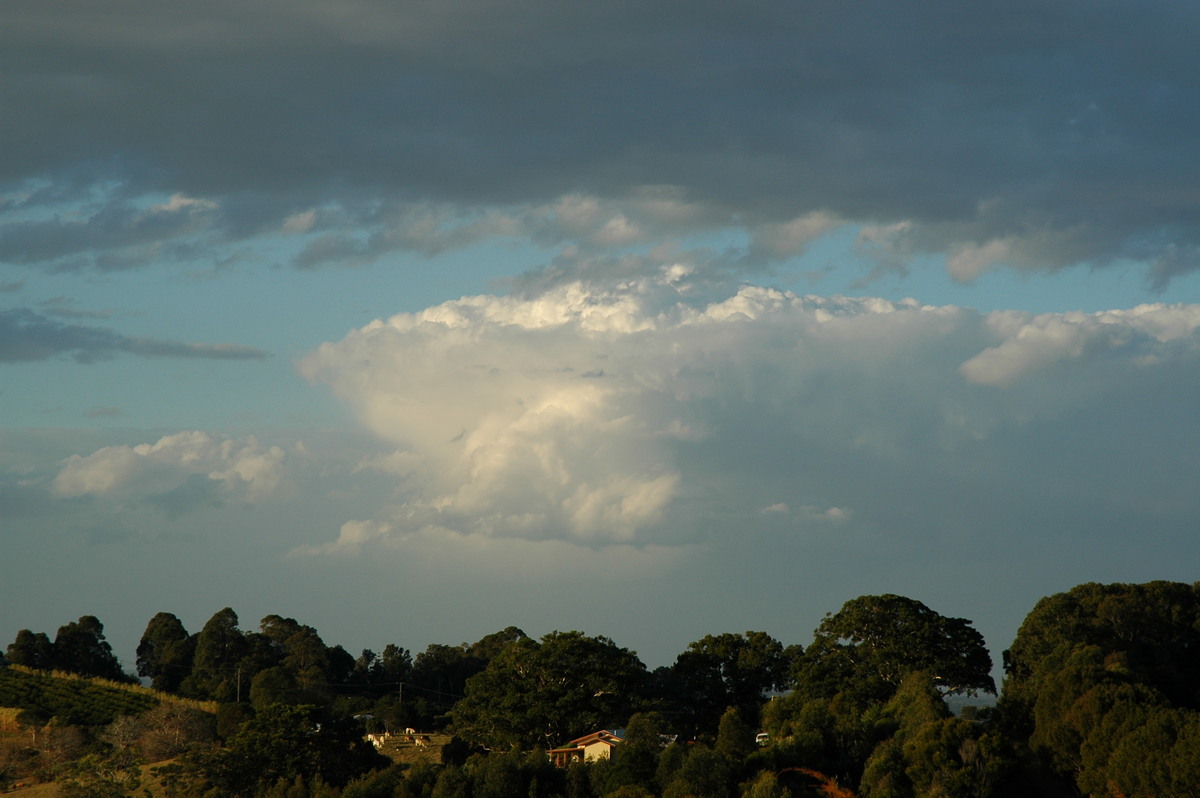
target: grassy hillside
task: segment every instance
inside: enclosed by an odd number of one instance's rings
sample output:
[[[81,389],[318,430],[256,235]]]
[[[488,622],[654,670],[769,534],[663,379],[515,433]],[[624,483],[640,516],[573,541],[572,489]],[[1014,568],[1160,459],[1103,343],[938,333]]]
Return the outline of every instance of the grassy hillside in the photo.
[[[163,712],[170,718],[180,718],[179,708],[194,717],[202,713],[214,714],[217,708],[215,703],[193,701],[157,692],[139,685],[113,682],[66,673],[38,671],[18,666],[0,667],[0,791],[15,791],[30,798],[52,798],[58,795],[58,785],[50,780],[60,775],[60,768],[85,753],[87,742],[104,727],[124,716],[156,717],[150,724],[161,723]],[[149,794],[162,794],[147,765],[143,769],[142,786],[152,788]],[[142,735],[156,729],[160,738],[167,739],[183,727],[160,728],[152,724],[143,728]],[[144,747],[143,754],[155,760],[152,749]]]
[[[181,701],[204,711],[215,712],[216,706],[210,702],[197,702],[163,694],[139,685],[127,684],[66,673],[37,671],[19,666],[0,667],[0,707],[34,712],[47,719],[54,717],[67,724],[89,726],[104,725],[123,715],[137,715],[165,701]],[[10,711],[4,715],[15,717]]]

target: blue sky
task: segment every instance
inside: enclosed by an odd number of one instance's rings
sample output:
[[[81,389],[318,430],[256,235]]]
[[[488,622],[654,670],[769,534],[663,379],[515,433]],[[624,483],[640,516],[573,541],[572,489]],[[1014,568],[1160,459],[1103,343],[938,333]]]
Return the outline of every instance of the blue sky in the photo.
[[[172,611],[193,631],[226,605],[251,629],[268,613],[294,617],[351,650],[470,641],[507,626],[604,634],[660,666],[704,634],[762,628],[786,643],[807,643],[822,615],[861,593],[898,592],[977,623],[997,660],[1036,599],[1086,581],[1194,580],[1200,375],[1200,186],[1196,11],[1189,4],[933,3],[604,3],[339,3],[214,3],[188,10],[139,0],[103,9],[75,0],[7,3],[0,23],[0,423],[0,639],[97,614],[126,666],[148,619]]]

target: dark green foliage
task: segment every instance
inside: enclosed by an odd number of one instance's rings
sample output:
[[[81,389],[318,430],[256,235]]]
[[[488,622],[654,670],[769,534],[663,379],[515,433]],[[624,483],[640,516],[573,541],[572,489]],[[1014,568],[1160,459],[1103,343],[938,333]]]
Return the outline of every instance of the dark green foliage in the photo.
[[[17,707],[46,719],[57,718],[64,724],[90,726],[107,725],[120,715],[136,715],[157,705],[159,701],[150,694],[92,683],[85,679],[64,678],[45,673],[33,673],[11,667],[0,669],[0,706]]]
[[[256,798],[340,798],[341,791],[327,784],[318,776],[307,779],[301,776],[297,776],[289,780],[281,777],[271,786],[257,793]]]
[[[150,678],[153,689],[169,692],[177,692],[182,682],[191,671],[196,641],[186,630],[175,614],[160,612],[154,616],[148,624],[136,651],[136,666],[138,675]]]
[[[566,795],[575,798],[591,798],[591,793],[580,794],[573,792],[569,785],[568,771],[554,767],[542,752],[517,753],[512,752],[501,754],[475,754],[463,766],[451,765],[443,766],[434,781],[432,771],[416,767],[407,780],[405,795],[429,795],[435,798],[552,798]]]
[[[197,750],[184,757],[185,767],[209,785],[232,795],[249,795],[275,784],[281,779],[291,781],[299,777],[309,781],[317,777],[329,784],[339,787],[370,770],[387,765],[387,760],[379,756],[363,738],[361,726],[354,722],[329,719],[310,706],[289,706],[277,704],[268,706],[240,726],[222,748]]]
[[[389,658],[389,652],[385,648],[384,659],[395,665],[384,665],[383,679],[394,690],[396,680],[406,680],[403,713],[404,725],[411,725],[417,728],[443,728],[452,706],[465,695],[467,681],[486,667],[488,663],[511,643],[527,639],[527,635],[514,625],[486,636],[472,644],[451,645],[431,644],[413,660],[407,663],[408,651],[397,648],[395,656]]]
[[[998,736],[983,731],[974,723],[958,718],[946,718],[925,722],[905,736],[903,744],[904,759],[907,763],[905,773],[911,781],[918,797],[944,795],[966,798],[986,798],[1010,766],[1009,758]]]
[[[1190,781],[1189,756],[1194,755],[1192,731],[1200,721],[1200,587],[1167,581],[1142,584],[1086,584],[1040,601],[1026,619],[1005,659],[1007,678],[1000,708],[1010,738],[1027,744],[1050,773],[1074,780],[1079,789],[1091,792],[1117,790],[1126,795],[1178,795],[1195,793],[1200,782]]]
[[[567,768],[565,776],[565,798],[593,798],[596,792],[592,789],[590,773],[594,769],[591,765],[579,762],[572,762]]]
[[[446,767],[439,773],[432,792],[432,798],[472,798],[471,781],[463,767]]]
[[[255,710],[260,710],[271,704],[295,704],[302,703],[302,691],[291,671],[284,667],[278,666],[263,670],[255,675],[250,685],[249,698]]]
[[[84,615],[79,620],[60,627],[53,644],[53,665],[57,669],[72,673],[119,681],[132,681],[123,671],[119,662],[105,638],[102,624],[95,616]]]
[[[778,775],[770,770],[764,770],[755,774],[754,778],[741,785],[741,798],[789,798],[792,794],[787,788],[780,784]]]
[[[247,673],[243,684],[239,662],[248,652],[250,647],[238,626],[238,617],[231,608],[226,608],[213,615],[197,636],[192,670],[181,686],[181,692],[192,697],[227,702],[237,700],[244,684],[247,689],[252,675]]]
[[[326,647],[315,629],[275,614],[264,618],[257,632],[241,633],[232,609],[222,610],[194,637],[170,613],[152,618],[138,650],[138,673],[192,695],[225,697],[217,717],[168,717],[167,707],[128,706],[151,696],[117,689],[102,699],[85,680],[57,680],[19,668],[0,668],[0,703],[18,706],[38,765],[45,775],[73,760],[75,794],[120,794],[122,776],[109,766],[117,754],[156,757],[187,752],[173,765],[160,769],[171,795],[262,798],[629,798],[738,795],[751,798],[854,794],[862,798],[976,798],[1066,794],[1059,783],[1066,778],[1080,794],[1132,798],[1200,795],[1200,587],[1163,582],[1144,585],[1085,585],[1037,603],[1006,656],[1006,690],[998,708],[952,717],[944,696],[992,689],[989,655],[968,620],[942,617],[919,602],[895,595],[861,596],[824,618],[809,647],[783,646],[762,632],[705,636],[650,679],[635,654],[602,637],[556,632],[534,641],[513,626],[470,645],[431,646],[415,658],[398,644],[354,658],[339,647]],[[98,620],[88,615],[62,629],[55,643],[25,629],[7,649],[14,663],[53,663],[58,643],[75,668],[112,668]],[[392,767],[364,742],[360,724],[336,718],[370,713],[372,729],[435,728],[450,719],[458,736],[442,749],[441,763]],[[627,727],[613,759],[554,768],[542,749],[599,729]],[[666,730],[689,732],[679,744],[661,745]],[[760,728],[770,732],[769,744],[756,745],[752,735]],[[786,681],[794,689],[765,702]],[[108,724],[102,731],[64,723]]]
[[[646,669],[634,653],[603,637],[589,637],[578,632],[552,632],[537,642],[527,638],[508,644],[482,671],[468,681],[466,696],[453,707],[452,716],[457,735],[493,750],[542,747],[549,748],[592,730],[616,726],[629,716],[631,707],[637,704]]]
[[[413,675],[413,663],[411,655],[408,650],[394,644],[387,644],[378,660],[378,667],[372,671],[373,681],[382,684],[386,691],[390,691],[400,684],[410,680]]]
[[[293,619],[270,615],[263,619],[260,626],[263,636],[270,640],[276,661],[291,673],[299,689],[312,698],[318,698],[326,684],[330,664],[328,650],[314,627],[299,624]]]
[[[719,753],[703,745],[698,745],[691,747],[681,766],[673,774],[672,778],[663,785],[662,798],[685,798],[689,796],[705,796],[705,798],[724,798],[733,794],[734,786],[734,774],[729,761]]]
[[[134,792],[141,784],[139,765],[142,763],[135,757],[116,752],[110,756],[94,753],[88,754],[67,764],[63,770],[58,794],[64,798],[124,798]]]
[[[223,740],[227,740],[237,732],[241,725],[254,716],[251,709],[244,704],[234,703],[224,703],[218,707],[216,715],[216,735]]]
[[[1138,680],[1162,692],[1172,704],[1200,710],[1200,682],[1195,678],[1200,669],[1200,586],[1161,581],[1142,584],[1084,584],[1063,593],[1041,599],[1025,619],[1011,648],[1003,654],[1009,698],[1023,698],[1026,686],[1037,682],[1041,664],[1062,647],[1095,646],[1105,656],[1119,654],[1122,667]]]
[[[660,755],[654,781],[661,787],[672,782],[681,771],[688,758],[688,745],[678,742],[673,742],[665,747]]]
[[[326,677],[330,685],[351,685],[353,681],[353,675],[355,663],[354,657],[339,644],[329,648],[326,653],[327,657]]]
[[[937,683],[927,673],[910,671],[886,703],[862,701],[862,695],[851,690],[829,699],[809,698],[799,692],[771,701],[765,713],[766,725],[772,736],[769,759],[747,760],[756,763],[770,762],[776,770],[786,767],[807,767],[835,777],[843,784],[858,784],[863,798],[921,798],[926,795],[985,796],[1010,764],[999,736],[984,725],[952,717]]]
[[[528,790],[528,776],[522,772],[518,756],[510,754],[503,755],[480,755],[473,758],[468,766],[472,779],[472,795],[476,798],[509,798],[526,795]]]
[[[472,754],[482,753],[482,750],[472,746],[460,737],[454,736],[442,747],[441,756],[441,761],[446,764],[462,766]]]
[[[124,672],[105,637],[103,625],[95,616],[85,615],[76,621],[60,627],[53,642],[43,633],[34,633],[27,629],[20,630],[14,640],[6,649],[7,659],[13,664],[41,670],[55,669],[71,673],[122,682],[136,681]]]
[[[886,713],[883,705],[877,702],[864,707],[857,697],[850,697],[840,694],[830,698],[808,698],[798,691],[771,701],[764,710],[764,728],[771,734],[772,746],[780,766],[802,766],[812,768],[852,783],[857,780],[868,758],[877,745],[895,731],[895,720]]]
[[[1010,765],[1000,738],[982,725],[952,716],[933,679],[920,671],[909,674],[887,704],[863,714],[859,720],[859,738],[865,746],[875,740],[874,747],[861,765],[861,777],[846,769],[847,762],[843,762],[841,776],[847,783],[857,780],[862,798],[925,798],[929,796],[952,796],[964,798],[981,798],[990,794],[993,787]]]
[[[1196,723],[1200,682],[1200,589],[1177,582],[1153,582],[1145,584],[1086,584],[1039,601],[1027,617],[1003,661],[1008,675],[1000,710],[1010,736],[1026,742],[1050,772],[1074,780],[1082,791],[1108,791],[1112,788],[1130,796],[1195,793],[1200,784],[1172,774],[1188,773],[1185,765],[1165,766],[1189,746],[1187,730]]]
[[[7,658],[11,664],[19,665],[40,670],[47,670],[53,668],[53,644],[45,633],[35,633],[27,629],[21,629],[14,640],[7,648]]]
[[[393,766],[388,768],[372,772],[359,777],[348,783],[342,791],[341,798],[395,798],[400,795],[406,797],[414,794],[408,787],[403,769],[397,766]]]
[[[654,713],[638,713],[629,720],[624,736],[616,752],[615,758],[610,767],[606,787],[609,791],[625,785],[653,786],[663,747],[662,735],[663,723],[661,717]]]
[[[749,724],[757,723],[759,710],[766,694],[785,685],[789,663],[782,645],[764,632],[749,631],[743,634],[728,633],[708,636],[690,644],[660,682],[666,691],[669,708],[675,718],[675,726],[688,737],[701,737],[711,740],[716,731],[717,722],[728,707],[736,707]]]
[[[902,742],[896,738],[889,738],[877,746],[865,764],[860,784],[860,792],[864,798],[916,798],[912,780],[906,772],[909,763],[904,752]]]
[[[1103,783],[1115,787],[1127,796],[1172,796],[1195,795],[1200,785],[1200,716],[1193,710],[1151,708],[1142,723],[1119,736],[1119,741],[1105,759],[1086,763],[1079,782],[1082,789]]]
[[[864,706],[874,701],[886,701],[910,672],[924,671],[930,675],[944,693],[996,692],[991,673],[992,662],[981,635],[966,619],[944,617],[918,601],[890,594],[877,596],[863,596],[847,602],[837,614],[827,615],[814,633],[814,639],[802,658],[796,689],[813,697],[831,697],[841,692]]]
[[[754,737],[755,733],[754,728],[745,723],[740,712],[737,707],[730,706],[720,719],[715,746],[715,750],[732,763],[740,764],[744,760],[755,750]]]

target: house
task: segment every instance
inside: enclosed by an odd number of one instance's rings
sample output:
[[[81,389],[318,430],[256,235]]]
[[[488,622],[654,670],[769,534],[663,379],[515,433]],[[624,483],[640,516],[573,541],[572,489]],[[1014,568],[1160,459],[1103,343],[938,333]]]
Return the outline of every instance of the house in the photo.
[[[582,762],[613,758],[613,750],[624,737],[624,729],[613,729],[597,731],[571,741],[562,747],[551,749],[546,753],[557,767],[566,767],[574,761]]]

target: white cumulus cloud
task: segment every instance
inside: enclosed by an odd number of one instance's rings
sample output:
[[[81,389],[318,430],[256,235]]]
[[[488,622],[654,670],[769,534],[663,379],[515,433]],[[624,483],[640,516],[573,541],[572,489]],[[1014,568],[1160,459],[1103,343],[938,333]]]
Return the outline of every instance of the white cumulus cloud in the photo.
[[[900,474],[962,472],[954,453],[976,449],[998,431],[1059,414],[1063,401],[1050,392],[981,392],[978,386],[1017,387],[1025,377],[1072,364],[1091,368],[1077,393],[1127,382],[1130,373],[1199,349],[1200,306],[1148,306],[1099,314],[980,314],[972,310],[874,298],[814,297],[749,285],[713,303],[691,298],[686,272],[617,284],[564,283],[532,296],[473,296],[374,322],[314,351],[299,363],[303,376],[331,387],[373,434],[395,448],[391,455],[375,455],[361,465],[397,480],[395,504],[343,527],[337,543],[307,550],[357,550],[377,543],[444,535],[571,542],[590,547],[693,543],[715,533],[713,520],[737,507],[744,517],[853,525],[868,522],[879,490],[826,476],[826,466],[897,469]]]
[[[1112,310],[1095,313],[1074,312],[1032,315],[1013,312],[995,312],[987,318],[988,327],[1003,339],[962,364],[961,372],[968,381],[981,385],[1008,386],[1027,375],[1041,371],[1064,361],[1076,361],[1089,356],[1126,350],[1133,359],[1148,363],[1157,361],[1165,343],[1191,340],[1200,324],[1200,305],[1173,305],[1154,304],[1138,306],[1129,310]]]
[[[65,460],[53,483],[53,491],[60,497],[92,496],[123,499],[148,497],[162,494],[182,486],[190,477],[201,476],[214,483],[228,495],[255,501],[275,491],[283,480],[285,452],[277,446],[263,447],[253,436],[241,441],[219,438],[202,431],[186,431],[162,437],[156,442],[130,446],[108,446],[85,456],[73,455]]]

